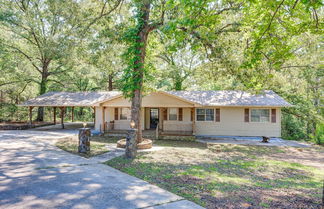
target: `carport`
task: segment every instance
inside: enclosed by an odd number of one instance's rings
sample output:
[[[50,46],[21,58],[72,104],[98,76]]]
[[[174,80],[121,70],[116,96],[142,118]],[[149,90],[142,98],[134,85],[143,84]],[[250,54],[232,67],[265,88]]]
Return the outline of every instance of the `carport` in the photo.
[[[99,105],[99,103],[110,99],[121,94],[119,93],[121,92],[111,91],[109,92],[49,92],[32,99],[31,98],[18,106],[24,106],[29,108],[29,122],[31,126],[33,123],[32,117],[33,112],[32,112],[35,107],[47,107],[53,108],[53,123],[55,124],[57,123],[56,118],[57,108],[60,112],[61,124],[63,130],[64,128],[64,117],[66,113],[67,107],[71,107],[71,117],[72,123],[74,120],[74,107],[91,107],[95,114],[95,110]],[[94,113],[94,123],[96,118]]]

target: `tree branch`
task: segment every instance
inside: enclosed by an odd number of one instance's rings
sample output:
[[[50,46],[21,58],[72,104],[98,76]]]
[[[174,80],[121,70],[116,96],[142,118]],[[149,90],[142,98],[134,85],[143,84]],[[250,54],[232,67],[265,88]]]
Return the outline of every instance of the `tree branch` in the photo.
[[[122,2],[124,0],[118,0],[116,3],[109,11],[105,12],[104,13],[105,8],[106,10],[107,0],[104,4],[99,15],[99,16],[96,17],[86,26],[85,31],[87,30],[95,23],[100,19],[105,16],[107,16],[111,14],[111,13],[117,9]]]
[[[10,45],[6,45],[11,48],[12,48],[17,51],[21,54],[26,57],[35,68],[39,73],[43,73],[42,72],[39,68],[33,61],[32,57],[29,56],[24,52],[20,49],[16,47]]]
[[[65,85],[61,82],[56,80],[50,79],[47,80],[50,82],[54,82],[59,84],[64,87]]]
[[[318,14],[317,16],[317,12],[313,7],[314,18],[316,22],[316,28],[318,28],[319,23]]]
[[[147,33],[152,32],[150,31],[154,30],[159,27],[163,25],[164,23],[165,9],[164,10],[165,1],[163,1],[162,5],[161,14],[160,21],[158,22],[149,24],[147,29]]]
[[[25,79],[23,80],[17,80],[4,83],[0,83],[0,86],[10,85],[11,84],[23,82],[28,82],[29,83],[35,80],[31,79]]]
[[[299,0],[296,0],[292,8],[292,9],[296,9],[295,8]]]
[[[219,15],[226,11],[235,10],[240,9],[242,7],[242,3],[235,5],[230,7],[224,8],[220,10],[213,14],[211,15],[214,16]]]
[[[260,37],[259,40],[261,39],[270,28],[275,17],[280,8],[283,4],[285,0],[282,0],[281,2],[277,7],[273,15],[272,16],[270,21],[267,27]]]
[[[304,65],[299,66],[295,65],[297,66],[284,66],[280,68],[313,68],[315,67],[308,65],[306,65],[302,66]]]

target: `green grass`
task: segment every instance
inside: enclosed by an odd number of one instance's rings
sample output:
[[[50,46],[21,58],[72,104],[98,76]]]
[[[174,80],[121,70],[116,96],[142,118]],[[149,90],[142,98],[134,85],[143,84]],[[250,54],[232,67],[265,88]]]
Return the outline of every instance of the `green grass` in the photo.
[[[126,159],[123,157],[118,157],[110,161],[106,162],[106,164],[113,167],[166,189],[208,208],[213,208],[217,202],[217,207],[235,207],[239,205],[249,204],[263,208],[279,207],[284,208],[305,207],[317,207],[320,201],[324,175],[323,170],[318,168],[303,164],[303,161],[299,162],[289,162],[276,155],[290,155],[286,148],[274,147],[227,145],[216,146],[205,146],[196,142],[164,141],[155,141],[160,146],[166,147],[162,150],[146,153],[138,153],[137,159],[131,160]],[[315,154],[319,154],[317,150],[313,150],[297,151],[303,154],[307,151]]]

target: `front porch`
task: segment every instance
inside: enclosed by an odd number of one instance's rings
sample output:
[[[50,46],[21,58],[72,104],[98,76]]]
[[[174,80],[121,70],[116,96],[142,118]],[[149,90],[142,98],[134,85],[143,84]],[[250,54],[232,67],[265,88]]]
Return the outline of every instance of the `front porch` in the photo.
[[[143,130],[142,132],[143,138],[154,139],[185,139],[190,138],[195,139],[195,137],[192,132],[184,132],[174,131],[160,132],[162,131],[157,132],[156,130]],[[114,137],[126,137],[127,135],[128,130],[107,130],[104,134],[105,136]]]
[[[159,136],[195,136],[195,119],[194,115],[195,109],[190,107],[143,107],[141,111],[141,122],[142,120],[141,128],[143,132],[143,137],[152,138],[159,138]],[[102,107],[96,107],[96,128],[100,131],[108,135],[115,136],[121,135],[125,136],[130,128],[130,107],[114,107],[104,106]]]

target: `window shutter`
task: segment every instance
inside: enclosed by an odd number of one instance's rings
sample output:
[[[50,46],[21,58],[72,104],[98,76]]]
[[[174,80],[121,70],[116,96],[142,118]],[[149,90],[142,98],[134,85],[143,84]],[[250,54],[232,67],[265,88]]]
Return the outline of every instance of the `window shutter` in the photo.
[[[244,109],[244,120],[245,122],[249,122],[249,109],[245,108],[247,109]]]
[[[164,108],[163,111],[163,120],[167,120],[167,108]]]
[[[114,119],[117,120],[118,120],[118,108],[115,108],[114,111]]]
[[[215,115],[216,113],[215,118],[215,122],[220,122],[220,109],[218,108],[215,109]]]
[[[272,123],[276,123],[276,109],[271,109],[271,121]]]
[[[178,120],[181,121],[183,120],[183,108],[179,108],[178,112],[179,112]]]
[[[191,121],[193,121],[194,115],[194,110],[195,109],[191,108]]]

